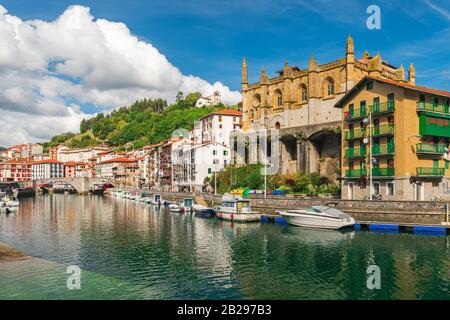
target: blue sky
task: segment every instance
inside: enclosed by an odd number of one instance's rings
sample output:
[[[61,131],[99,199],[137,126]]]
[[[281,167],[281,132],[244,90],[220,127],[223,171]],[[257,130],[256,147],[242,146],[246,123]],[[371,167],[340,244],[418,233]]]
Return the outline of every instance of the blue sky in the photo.
[[[450,84],[445,75],[445,69],[450,70],[450,10],[449,1],[435,0],[400,1],[339,1],[321,0],[317,1],[289,0],[240,0],[176,1],[172,0],[130,1],[100,0],[90,1],[42,0],[38,1],[22,0],[2,0],[1,4],[13,15],[25,20],[31,19],[54,20],[70,5],[77,4],[90,7],[93,17],[125,23],[134,35],[150,43],[184,74],[193,74],[211,82],[220,81],[234,90],[240,90],[240,67],[242,56],[246,56],[249,64],[249,77],[252,82],[258,80],[263,65],[271,76],[281,68],[285,59],[291,64],[305,67],[309,56],[312,52],[319,63],[333,60],[344,55],[346,35],[350,32],[354,39],[357,57],[366,49],[372,54],[381,53],[383,59],[397,66],[402,63],[407,67],[411,61],[415,64],[418,84],[444,89]],[[366,26],[366,7],[371,4],[376,4],[381,8],[382,30],[368,30]]]

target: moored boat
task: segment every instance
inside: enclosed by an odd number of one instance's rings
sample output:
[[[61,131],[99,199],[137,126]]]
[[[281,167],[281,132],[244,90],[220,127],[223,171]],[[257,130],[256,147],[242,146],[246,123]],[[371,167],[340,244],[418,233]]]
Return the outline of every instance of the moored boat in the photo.
[[[233,221],[238,222],[245,222],[260,221],[261,215],[257,212],[252,211],[250,205],[250,201],[241,197],[237,195],[225,194],[222,199],[221,204],[216,210],[216,214],[218,218],[225,220]]]
[[[333,229],[334,230],[353,226],[355,223],[354,219],[348,214],[341,211],[335,208],[330,208],[326,206],[314,206],[307,209],[301,210],[288,210],[279,212],[281,216],[285,219],[288,224],[297,226],[310,228]]]
[[[169,207],[169,211],[172,212],[181,212],[182,209],[181,209],[179,205],[175,204],[171,204],[167,207]]]
[[[195,214],[195,216],[202,217],[213,217],[215,214],[215,212],[213,208],[211,208],[198,204],[194,204],[192,207]]]

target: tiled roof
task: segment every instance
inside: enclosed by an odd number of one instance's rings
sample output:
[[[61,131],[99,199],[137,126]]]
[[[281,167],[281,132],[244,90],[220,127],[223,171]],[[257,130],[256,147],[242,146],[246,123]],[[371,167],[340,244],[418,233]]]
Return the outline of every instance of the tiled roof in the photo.
[[[344,95],[335,105],[335,107],[342,107],[342,105],[349,97],[353,95],[353,93],[357,91],[361,88],[361,84],[370,79],[403,88],[417,91],[432,94],[438,95],[446,97],[450,97],[450,92],[421,86],[414,85],[407,82],[402,81],[398,81],[377,77],[369,76],[365,76]]]
[[[101,162],[102,164],[109,163],[131,163],[136,161],[128,158],[122,157],[116,157],[118,158],[109,159],[102,162]]]
[[[406,82],[400,82],[388,79],[381,78],[377,77],[368,77],[377,81],[378,81],[387,83],[406,88],[418,91],[427,92],[425,93],[435,94],[443,96],[450,97],[450,92],[421,86],[414,85]]]
[[[45,160],[41,160],[32,162],[32,164],[48,164],[46,163],[50,164],[52,163],[55,164],[62,164],[62,162],[52,159],[43,159]]]
[[[209,117],[213,115],[217,115],[234,116],[242,116],[242,112],[241,112],[237,110],[228,108],[228,109],[219,110],[219,111],[209,114],[201,118],[202,119]]]

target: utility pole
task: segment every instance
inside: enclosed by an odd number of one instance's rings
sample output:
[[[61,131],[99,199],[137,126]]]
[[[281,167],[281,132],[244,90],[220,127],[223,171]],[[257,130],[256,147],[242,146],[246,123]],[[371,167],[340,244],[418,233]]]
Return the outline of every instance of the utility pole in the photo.
[[[372,171],[373,163],[372,144],[373,144],[372,137],[372,111],[369,105],[369,143],[370,171],[369,173],[370,193],[369,199],[372,201],[373,197],[373,175]]]

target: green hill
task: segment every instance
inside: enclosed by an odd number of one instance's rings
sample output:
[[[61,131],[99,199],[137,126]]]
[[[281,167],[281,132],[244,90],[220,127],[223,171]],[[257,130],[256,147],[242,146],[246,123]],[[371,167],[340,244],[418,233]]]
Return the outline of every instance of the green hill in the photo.
[[[82,119],[80,126],[80,134],[64,133],[53,137],[50,142],[44,143],[44,150],[48,150],[49,147],[63,143],[69,147],[74,148],[94,146],[104,143],[118,150],[122,150],[127,146],[134,148],[139,148],[146,145],[157,143],[170,137],[173,131],[182,128],[189,130],[193,128],[195,121],[210,113],[217,111],[226,107],[225,105],[221,104],[209,107],[195,108],[195,104],[201,94],[197,93],[191,93],[184,97],[181,92],[177,96],[176,102],[172,105],[168,105],[167,101],[162,99],[147,99],[139,100],[127,107],[122,107],[108,114],[99,113],[94,117],[90,119]]]

